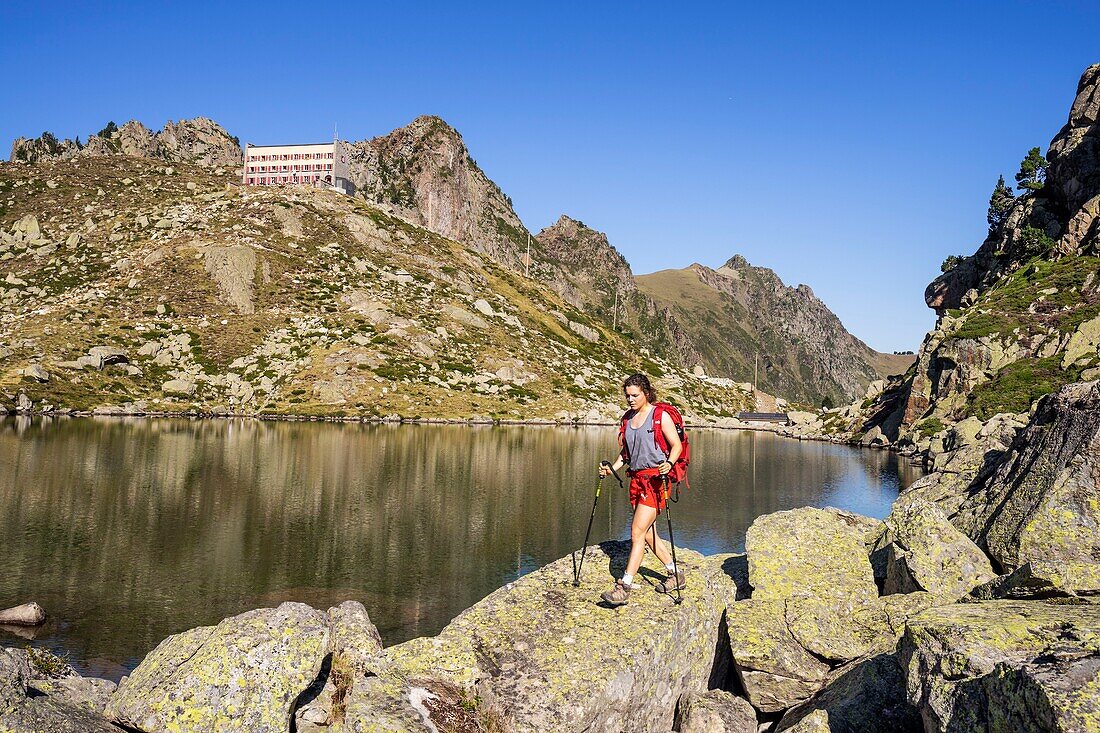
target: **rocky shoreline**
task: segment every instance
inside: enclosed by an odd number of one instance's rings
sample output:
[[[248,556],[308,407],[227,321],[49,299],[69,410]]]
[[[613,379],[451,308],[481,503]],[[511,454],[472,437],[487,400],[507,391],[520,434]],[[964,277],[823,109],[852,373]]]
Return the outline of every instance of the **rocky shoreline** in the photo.
[[[745,554],[700,555],[685,548],[680,554],[691,578],[682,605],[652,590],[660,569],[645,567],[627,607],[601,608],[597,595],[625,565],[628,542],[606,542],[589,550],[580,587],[573,587],[571,558],[562,558],[499,589],[458,616],[440,634],[384,648],[365,608],[351,601],[325,611],[297,603],[256,610],[167,638],[120,684],[80,677],[39,650],[0,649],[0,731],[296,731],[310,733],[349,731],[641,731],[690,733],[784,731],[1095,731],[1100,720],[1100,496],[1100,382],[1072,384],[1040,401],[1026,426],[985,433],[936,457],[934,471],[903,492],[884,522],[836,509],[796,509],[758,517],[748,531]]]

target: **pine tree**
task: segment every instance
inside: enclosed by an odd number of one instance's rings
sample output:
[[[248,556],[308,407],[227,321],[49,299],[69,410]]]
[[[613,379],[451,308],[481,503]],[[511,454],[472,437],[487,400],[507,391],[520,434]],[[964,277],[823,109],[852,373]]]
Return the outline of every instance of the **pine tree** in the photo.
[[[987,220],[990,232],[996,232],[1000,230],[1015,200],[1015,196],[1011,188],[1006,185],[1003,176],[999,176],[998,181],[991,195],[987,212]]]
[[[1036,191],[1041,189],[1045,182],[1048,162],[1041,153],[1039,147],[1031,148],[1021,163],[1021,167],[1015,178],[1018,184],[1017,189],[1027,191]]]

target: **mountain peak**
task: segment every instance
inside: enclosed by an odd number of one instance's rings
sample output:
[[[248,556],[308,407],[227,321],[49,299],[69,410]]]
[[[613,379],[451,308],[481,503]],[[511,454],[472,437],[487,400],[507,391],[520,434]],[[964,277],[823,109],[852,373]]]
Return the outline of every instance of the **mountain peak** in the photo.
[[[232,167],[241,165],[243,157],[238,138],[232,136],[214,120],[204,117],[175,121],[169,120],[160,132],[153,132],[138,120],[130,120],[120,127],[111,122],[98,132],[88,135],[86,143],[67,139],[60,141],[48,131],[35,139],[19,138],[13,143],[10,161],[31,163],[54,159],[66,159],[78,156],[100,156],[123,155],[176,162],[189,162],[211,167]]]
[[[750,268],[752,266],[742,254],[735,254],[722,266],[724,267],[736,270]]]

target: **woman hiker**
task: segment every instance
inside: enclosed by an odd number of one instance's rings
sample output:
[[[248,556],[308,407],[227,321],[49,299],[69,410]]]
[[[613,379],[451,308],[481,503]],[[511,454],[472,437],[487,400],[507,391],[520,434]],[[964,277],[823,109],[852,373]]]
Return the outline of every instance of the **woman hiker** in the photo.
[[[660,428],[669,450],[665,456],[654,439],[654,406],[657,396],[647,377],[641,374],[633,374],[624,381],[623,388],[628,410],[624,416],[625,425],[620,442],[620,454],[614,465],[600,464],[600,476],[606,476],[629,460],[628,474],[630,478],[629,499],[634,511],[631,529],[631,549],[625,572],[612,589],[603,593],[600,598],[610,605],[619,606],[627,603],[634,576],[640,568],[647,544],[665,566],[669,576],[655,588],[658,592],[669,593],[685,586],[684,571],[675,567],[671,556],[656,532],[655,523],[660,511],[665,509],[663,486],[664,478],[680,455],[682,447],[672,420],[660,420]]]

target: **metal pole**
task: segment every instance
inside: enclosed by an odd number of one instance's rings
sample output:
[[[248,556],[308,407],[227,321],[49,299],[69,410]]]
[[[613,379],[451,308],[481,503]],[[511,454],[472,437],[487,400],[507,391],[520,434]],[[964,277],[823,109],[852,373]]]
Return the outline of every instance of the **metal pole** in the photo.
[[[670,509],[669,496],[669,488],[670,480],[666,473],[664,477],[664,488],[665,508],[666,518],[670,542],[671,553],[673,561],[673,576],[676,586],[677,597],[674,602],[678,604],[682,603],[682,591],[680,587],[679,576],[680,570],[676,556],[672,522]]]
[[[579,564],[575,552],[572,555],[574,575],[574,586],[580,586],[580,577],[583,566],[583,562],[598,501],[604,478],[601,475],[597,483],[589,522],[586,531]]]

